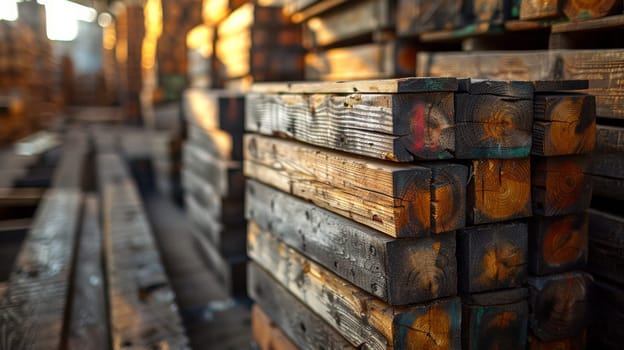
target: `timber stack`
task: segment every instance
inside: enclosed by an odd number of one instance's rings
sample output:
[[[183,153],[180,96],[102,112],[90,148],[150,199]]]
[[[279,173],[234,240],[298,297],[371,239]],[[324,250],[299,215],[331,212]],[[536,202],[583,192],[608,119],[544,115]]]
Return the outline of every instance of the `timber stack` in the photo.
[[[545,341],[560,340],[582,331],[587,319],[587,290],[592,278],[582,270],[586,257],[586,210],[592,187],[585,175],[589,159],[578,154],[591,152],[595,121],[592,96],[564,92],[587,87],[585,81],[512,81],[441,78],[406,78],[400,79],[330,83],[255,84],[247,95],[244,147],[244,172],[247,177],[246,214],[248,221],[248,290],[255,303],[253,333],[259,345],[281,343],[283,336],[304,349],[322,340],[334,347],[481,349],[493,346],[509,349],[524,349],[534,333]],[[569,148],[561,153],[539,153],[540,145],[554,143]],[[557,131],[559,118],[579,126]],[[575,302],[573,309],[555,307]]]
[[[301,29],[282,14],[281,1],[248,1],[233,10],[218,23],[217,30],[215,48],[217,71],[219,79],[227,88],[246,89],[252,82],[301,80],[303,76],[303,51],[301,45]]]
[[[465,52],[419,52],[417,62],[417,76],[467,76],[485,79],[520,79],[525,80],[588,79],[588,86],[577,91],[595,96],[595,147],[590,138],[564,142],[552,141],[550,145],[543,144],[541,150],[534,148],[540,141],[534,137],[532,167],[546,169],[551,175],[540,177],[533,173],[533,180],[542,182],[533,184],[533,206],[536,216],[531,222],[531,235],[543,240],[547,231],[554,235],[558,229],[563,233],[551,237],[569,237],[564,240],[558,239],[557,259],[564,258],[568,262],[559,261],[555,270],[551,263],[534,259],[539,255],[531,255],[530,270],[531,278],[554,276],[570,269],[582,269],[586,258],[586,269],[595,279],[595,292],[591,302],[592,317],[587,336],[588,347],[617,349],[624,340],[624,331],[612,325],[624,322],[624,291],[620,277],[624,263],[622,252],[624,213],[621,208],[621,202],[624,197],[624,128],[621,101],[624,89],[624,45],[622,31],[624,24],[623,4],[621,0],[583,2],[562,0],[542,1],[523,0],[515,3],[503,25],[487,33],[469,29],[472,24],[469,20],[463,28],[419,34],[419,39],[426,44],[454,42],[460,44]],[[572,118],[572,111],[590,103],[584,96],[542,96],[539,109],[544,119],[548,113],[569,119],[570,128],[561,128],[569,122],[555,123],[547,119],[536,120],[535,124],[552,135],[576,132],[583,133],[592,125],[591,119],[584,117],[580,119]],[[554,168],[568,169],[562,181],[554,180]],[[583,342],[569,339],[558,343],[569,349]],[[562,187],[549,195],[553,201],[548,205],[549,188],[554,185]],[[593,161],[587,161],[588,154],[594,150]],[[583,217],[588,201],[591,207]],[[575,197],[577,201],[571,202],[565,199]],[[580,248],[586,249],[584,258]],[[588,237],[582,238],[586,230]],[[551,128],[558,123],[561,127]]]
[[[233,296],[246,296],[245,275],[247,259],[245,250],[246,230],[244,215],[244,196],[245,186],[242,170],[242,140],[244,129],[244,95],[237,92],[200,89],[186,89],[183,99],[183,107],[187,125],[188,138],[184,143],[182,151],[183,156],[182,183],[185,194],[184,201],[195,238],[209,268],[214,271],[219,280]]]

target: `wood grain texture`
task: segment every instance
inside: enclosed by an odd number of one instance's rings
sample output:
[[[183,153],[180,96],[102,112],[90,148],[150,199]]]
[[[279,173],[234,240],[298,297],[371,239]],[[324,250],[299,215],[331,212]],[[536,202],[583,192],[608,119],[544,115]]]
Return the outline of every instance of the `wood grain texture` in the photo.
[[[183,348],[189,346],[174,299],[174,295],[170,287],[135,184],[131,180],[120,156],[115,154],[100,154],[97,158],[98,173],[102,202],[102,216],[104,239],[104,249],[107,279],[109,314],[110,341],[112,349],[121,349],[128,346],[143,347],[163,346],[173,348]]]
[[[624,247],[624,218],[620,216],[614,215],[594,209],[589,209],[589,253],[587,269],[594,275],[619,283],[624,283],[624,254],[622,254]]]
[[[248,267],[248,283],[250,296],[284,332],[299,348],[307,350],[318,350],[322,347],[326,349],[352,349],[356,348],[343,338],[339,333],[320,317],[305,305],[277,281],[272,278],[270,274],[251,261]]]
[[[465,227],[466,219],[466,192],[468,177],[468,168],[464,165],[442,162],[440,163],[422,163],[422,165],[432,170],[431,191],[431,232],[436,233],[453,231],[454,230]]]
[[[260,350],[297,350],[298,348],[266,314],[257,304],[252,307],[251,315],[252,321],[252,331],[253,337]]]
[[[431,180],[431,169],[418,166],[400,166],[390,163],[368,160],[283,140],[269,138],[256,135],[246,135],[245,140],[245,158],[244,171],[245,175],[312,202],[321,207],[383,232],[393,237],[424,236],[430,231]]]
[[[595,96],[566,94],[536,94],[534,101],[534,119],[536,120],[533,124],[533,140],[531,153],[535,155],[550,156],[591,153],[594,149],[595,145],[596,122],[595,113]]]
[[[99,223],[99,207],[97,199],[93,194],[84,199],[83,217],[76,260],[72,303],[68,329],[68,349],[109,349],[108,329],[106,299],[102,261],[102,234]]]
[[[273,95],[251,94],[246,97],[248,107],[246,125],[247,130],[269,135],[274,134],[285,135],[303,142],[365,156],[396,161],[412,161],[416,159],[439,159],[452,158],[455,147],[455,139],[453,93],[401,94],[363,94],[355,93],[347,95],[319,94],[307,95]]]
[[[345,94],[360,93],[364,94],[371,93],[375,94],[386,93],[410,93],[433,92],[450,92],[458,90],[457,78],[452,78],[440,77],[436,78],[414,77],[406,78],[351,81],[327,82],[307,82],[285,83],[262,83],[254,84],[251,88],[252,92],[271,94],[277,93],[296,94],[312,94],[316,93]]]
[[[529,270],[532,275],[543,275],[584,269],[587,262],[588,217],[586,213],[550,217],[534,216],[530,222],[529,231]]]
[[[598,153],[624,153],[624,128],[620,127],[604,125],[597,125],[596,132],[596,147],[595,151]]]
[[[279,239],[342,278],[392,305],[402,305],[426,301],[456,294],[456,275],[455,242],[453,234],[442,234],[429,238],[405,239],[397,240],[366,227],[355,223],[254,181],[248,181],[247,216],[250,220],[249,235],[254,234],[254,240],[273,241]]]
[[[593,281],[592,276],[581,271],[541,277],[529,277],[528,282],[530,294],[529,303],[531,312],[529,320],[529,325],[533,334],[542,341],[550,341],[568,338],[579,334],[585,327],[588,320],[589,307],[588,302],[588,292]]]
[[[601,17],[621,12],[622,8],[622,2],[619,0],[602,0],[586,2],[587,1],[571,0],[564,1],[563,10],[564,14],[571,20],[584,20]]]
[[[241,198],[244,192],[244,181],[241,170],[242,164],[236,161],[225,161],[215,157],[199,146],[188,142],[184,142],[182,153],[182,159],[183,167],[187,169],[211,185],[216,193],[220,196],[230,198]]]
[[[581,213],[589,207],[592,195],[592,188],[591,177],[587,174],[590,170],[591,159],[587,156],[566,156],[562,157],[532,157],[531,162],[531,172],[533,213],[537,215],[550,216]]]
[[[521,350],[526,349],[528,325],[528,305],[526,299],[513,300],[506,303],[492,302],[502,300],[497,294],[507,294],[507,291],[484,293],[479,297],[487,303],[475,302],[474,298],[463,298],[462,303],[462,349],[516,349]]]
[[[462,10],[464,1],[439,1],[413,0],[399,0],[397,6],[397,20],[396,27],[397,35],[402,36],[410,36],[417,35],[423,32],[447,29],[454,29],[460,27],[464,22],[464,18]]]
[[[293,249],[278,241],[266,245],[248,235],[248,246],[250,257],[267,271],[295,296],[335,329],[353,345],[357,347],[378,348],[416,348],[420,349],[439,348],[454,348],[459,346],[459,327],[460,307],[458,298],[443,299],[427,304],[419,304],[402,307],[392,307],[335,275],[312,261],[307,259]]]
[[[490,159],[473,161],[467,192],[467,205],[468,223],[478,224],[503,221],[532,216],[531,203],[531,187],[530,182],[531,174],[529,157],[521,159]]]
[[[0,349],[58,349],[64,344],[63,331],[69,293],[73,256],[73,248],[79,223],[81,194],[79,190],[66,188],[49,190],[43,199],[36,214],[34,223],[17,256],[4,296],[0,304]]]
[[[528,246],[528,228],[526,223],[518,222],[484,225],[464,228],[457,233],[458,282],[459,290],[463,293],[471,293],[495,290],[505,288],[519,287],[526,282],[527,274]]]
[[[560,0],[520,0],[520,5],[519,20],[531,20],[553,18],[559,17],[562,15],[562,11],[561,7],[562,1]]]
[[[394,2],[387,0],[362,0],[364,1],[352,2],[347,4],[306,20],[303,25],[303,46],[307,49],[311,49],[339,43],[343,41],[384,29],[390,29],[394,24]],[[358,25],[353,25],[353,23],[358,23]]]
[[[413,76],[416,65],[417,46],[412,42],[405,40],[392,40],[384,43],[371,43],[337,48],[307,53],[305,57],[305,79],[313,81],[318,80],[330,81],[334,80],[377,79]]]
[[[457,93],[455,100],[456,138],[455,157],[462,159],[491,158],[519,158],[528,156],[531,146],[532,102],[532,87],[530,83],[485,81],[477,83],[471,82],[468,93]]]

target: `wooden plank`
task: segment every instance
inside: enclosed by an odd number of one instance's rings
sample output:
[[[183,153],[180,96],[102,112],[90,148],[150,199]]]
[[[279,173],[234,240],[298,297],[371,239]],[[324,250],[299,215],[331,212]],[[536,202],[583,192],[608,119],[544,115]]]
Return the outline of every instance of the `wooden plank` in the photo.
[[[297,350],[298,348],[274,323],[257,304],[252,307],[251,318],[252,316],[252,330],[253,336],[260,350]]]
[[[622,61],[624,60],[624,50],[619,49],[595,50],[561,50],[508,52],[502,51],[486,51],[467,53],[419,53],[417,65],[418,71],[417,75],[430,77],[443,76],[468,76],[489,79],[509,79],[532,80],[565,79],[589,79],[589,89],[582,92],[596,96],[596,116],[601,117],[619,119],[624,118],[624,110],[620,107],[624,92],[623,76],[624,72]]]
[[[238,135],[244,133],[244,94],[238,92],[223,90],[193,89],[188,89],[184,91],[182,107],[185,119],[189,122],[203,130],[209,130],[220,129],[229,133]]]
[[[593,196],[596,197],[611,198],[609,199],[621,200],[624,196],[624,179],[616,179],[607,177],[592,175],[592,184]]]
[[[49,190],[38,209],[33,225],[26,238],[17,257],[4,297],[0,303],[0,349],[58,349],[63,343],[63,336],[62,332],[68,300],[73,257],[73,247],[80,214],[81,193],[75,189],[65,188]]]
[[[475,226],[458,231],[457,237],[458,281],[459,290],[463,293],[471,293],[495,290],[497,289],[518,287],[525,283],[527,278],[528,238],[528,228],[526,223],[518,222]]]
[[[431,170],[421,166],[398,166],[394,164],[353,157],[288,141],[248,134],[245,139],[245,160],[244,171],[245,175],[312,202],[318,206],[383,232],[393,237],[426,236],[430,230],[431,206]]]
[[[541,340],[550,341],[572,337],[580,333],[585,327],[588,320],[588,292],[593,281],[592,276],[581,271],[541,277],[529,277],[528,282],[530,294],[529,302],[530,308],[529,326],[534,335]]]
[[[562,0],[543,0],[539,1],[531,0],[520,0],[520,6],[519,19],[524,20],[529,20],[544,19],[560,17],[562,14]]]
[[[407,347],[424,348],[438,347],[443,349],[458,348],[460,333],[459,327],[460,307],[458,298],[441,299],[427,304],[418,304],[402,307],[392,307],[338,277],[279,241],[266,245],[259,241],[254,241],[253,231],[248,237],[249,256],[297,298],[340,333],[348,341],[356,347],[379,348],[384,349],[388,347],[401,348]]]
[[[528,156],[531,147],[532,101],[533,88],[529,82],[509,81],[471,81],[467,93],[458,93],[455,98],[455,114],[456,126],[455,157],[462,159],[489,158],[519,158]]]
[[[188,141],[200,147],[211,155],[224,161],[233,160],[238,161],[242,160],[242,134],[238,135],[233,135],[220,129],[216,129],[207,131],[201,129],[191,124],[187,124]]]
[[[83,166],[88,148],[87,138],[85,133],[76,129],[72,129],[66,135],[62,149],[63,155],[58,164],[55,170],[52,181],[52,187],[59,188],[68,188],[81,189],[83,181]]]
[[[543,275],[584,269],[587,262],[588,217],[586,213],[551,217],[536,216],[532,218],[529,227],[529,270],[532,275]]]
[[[0,207],[19,207],[23,206],[28,207],[36,207],[45,193],[45,189],[39,188],[22,188],[6,187],[4,188],[0,188]]]
[[[485,24],[492,24],[501,25],[510,17],[512,1],[506,0],[472,0],[467,2],[467,12],[475,19],[473,19],[478,26],[482,26]]]
[[[477,224],[502,221],[532,216],[531,204],[530,163],[529,157],[521,159],[489,159],[473,161],[467,189],[467,203],[468,223]]]
[[[103,269],[101,264],[102,258],[102,235],[99,223],[99,207],[97,199],[94,195],[85,197],[83,219],[80,234],[73,286],[73,297],[69,322],[68,349],[109,349],[108,329],[106,300]]]
[[[522,288],[520,293],[514,293],[518,290],[508,290],[484,293],[476,297],[470,297],[462,299],[462,349],[489,349],[493,348],[522,350],[526,348],[528,324],[528,305],[526,299],[527,294],[526,289]],[[513,298],[509,298],[509,294],[516,294]]]
[[[624,233],[624,218],[620,216],[614,215],[594,209],[589,209],[589,255],[587,268],[593,275],[602,277],[615,282],[624,283]]]
[[[352,3],[348,3],[331,11],[320,14],[307,20],[303,24],[303,46],[307,49],[311,49],[335,44],[383,29],[390,29],[394,24],[394,16],[393,14],[394,6],[392,2],[388,0],[366,0]],[[353,23],[358,23],[358,25],[353,25]]]
[[[330,49],[322,51],[308,52],[305,57],[305,80],[322,80],[326,81],[335,80],[377,79],[413,76],[416,65],[416,57],[417,49],[413,42],[402,40],[394,40],[383,43],[371,43]]]
[[[402,36],[408,36],[417,35],[423,32],[446,29],[454,29],[460,27],[464,21],[462,9],[463,3],[458,1],[448,0],[436,2],[423,0],[399,0],[397,6],[397,20],[396,27],[397,35]]]
[[[195,230],[192,230],[193,236],[197,244],[197,248],[204,259],[207,267],[214,272],[219,282],[225,289],[228,294],[238,297],[246,297],[247,290],[246,279],[246,274],[247,258],[245,255],[231,256],[222,256],[217,249],[206,237]]]
[[[409,93],[432,92],[443,92],[456,91],[458,87],[457,79],[453,78],[419,78],[411,77],[406,78],[352,81],[332,82],[308,82],[286,83],[262,83],[254,84],[251,88],[251,92],[266,93],[288,93],[293,94],[302,93],[306,94],[321,93],[348,94],[357,93],[365,94],[370,93],[376,94],[383,93]]]
[[[456,279],[455,240],[453,234],[442,234],[429,238],[405,239],[397,240],[343,218],[254,181],[249,181],[247,200],[247,217],[251,220],[248,225],[249,237],[259,244],[268,245],[280,240],[299,251],[337,275],[392,305],[402,305],[426,301],[456,294]],[[336,246],[344,247],[337,251]]]
[[[622,4],[621,0],[600,0],[598,1],[583,2],[575,1],[565,1],[563,7],[563,11],[567,18],[573,21],[576,20],[584,20],[601,17],[621,12],[622,8]]]
[[[269,135],[281,134],[303,142],[365,156],[396,161],[412,161],[418,159],[443,159],[452,157],[455,146],[453,94],[449,93],[403,94],[356,94],[347,95],[273,95],[249,94],[247,98],[248,116],[246,123],[246,130]]]
[[[611,126],[605,125],[597,125],[596,130],[596,147],[595,151],[598,153],[624,153],[624,128],[620,127]]]
[[[249,295],[285,333],[300,348],[306,350],[318,350],[318,344],[324,344],[327,349],[356,349],[335,330],[290,293],[261,268],[253,262],[248,265],[248,276]]]
[[[183,167],[192,172],[211,185],[217,194],[223,197],[234,198],[242,198],[244,191],[244,180],[242,176],[241,169],[242,163],[235,161],[225,161],[215,157],[198,146],[189,142],[185,142],[183,146],[182,155]]]
[[[532,157],[531,162],[531,174],[533,214],[548,216],[562,215],[582,212],[589,208],[592,196],[592,188],[591,177],[586,175],[590,170],[591,159],[587,156],[566,156],[562,157]]]
[[[564,33],[584,31],[590,31],[602,29],[610,29],[624,27],[624,15],[614,15],[605,17],[578,21],[572,21],[561,23],[553,24],[551,28],[551,33]]]
[[[591,153],[594,149],[595,143],[596,122],[595,113],[595,96],[585,95],[561,94],[537,94],[534,98],[534,109],[533,140],[531,153],[535,155],[550,156]]]

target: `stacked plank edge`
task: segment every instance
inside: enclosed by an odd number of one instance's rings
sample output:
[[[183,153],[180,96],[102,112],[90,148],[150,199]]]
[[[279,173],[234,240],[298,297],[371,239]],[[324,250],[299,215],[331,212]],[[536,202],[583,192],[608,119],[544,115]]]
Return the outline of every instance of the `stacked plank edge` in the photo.
[[[245,278],[246,264],[247,260],[245,250],[246,233],[244,215],[244,196],[245,186],[242,170],[242,138],[244,130],[244,95],[238,92],[211,90],[197,88],[185,90],[183,99],[184,113],[187,123],[188,138],[183,145],[183,159],[182,182],[185,194],[184,201],[194,234],[209,266],[229,293],[235,296],[242,296],[246,295]]]
[[[314,348],[323,341],[330,348],[488,348],[524,349],[529,341],[539,347],[543,341],[563,341],[584,332],[587,316],[587,290],[592,280],[583,270],[587,255],[587,208],[591,191],[585,153],[592,152],[595,127],[594,96],[562,92],[588,87],[585,81],[485,81],[449,78],[407,78],[403,79],[331,83],[255,84],[247,95],[244,146],[244,172],[247,177],[246,214],[248,221],[248,291],[254,302],[254,336],[263,350],[285,337],[300,348]],[[559,117],[582,126],[572,130],[559,131]],[[562,146],[558,153],[540,151],[539,145]],[[576,306],[562,311],[557,303]]]

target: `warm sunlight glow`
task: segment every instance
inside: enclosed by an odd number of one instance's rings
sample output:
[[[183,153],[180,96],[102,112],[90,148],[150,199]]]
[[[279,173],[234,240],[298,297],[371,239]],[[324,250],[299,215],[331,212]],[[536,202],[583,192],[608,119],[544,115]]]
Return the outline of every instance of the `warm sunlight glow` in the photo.
[[[12,0],[0,0],[0,20],[4,20],[13,21],[17,20],[18,16],[18,10],[16,1]]]
[[[67,41],[74,40],[78,34],[78,21],[93,22],[97,17],[97,13],[95,9],[65,0],[38,0],[39,3],[44,4],[46,9],[47,35],[50,40]]]

